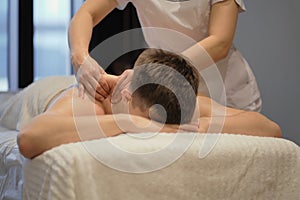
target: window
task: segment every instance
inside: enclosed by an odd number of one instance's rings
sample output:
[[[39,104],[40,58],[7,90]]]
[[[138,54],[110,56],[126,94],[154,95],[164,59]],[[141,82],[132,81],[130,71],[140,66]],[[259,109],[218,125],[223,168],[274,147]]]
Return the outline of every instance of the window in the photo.
[[[71,17],[79,8],[82,4],[84,0],[72,0],[68,1],[54,0],[30,0],[26,1],[16,0],[0,0],[0,87],[0,91],[5,91],[10,90],[15,91],[26,86],[36,79],[47,76],[56,75],[68,75],[72,73],[70,61],[67,34],[68,27]]]
[[[0,28],[1,26],[0,33],[0,80],[0,91],[7,91],[8,89],[8,42],[8,30],[7,32],[8,26],[8,0],[1,0],[0,3]]]
[[[69,75],[71,72],[71,68],[67,34],[69,24],[71,17],[71,1],[51,0],[34,0],[34,79],[38,79],[42,77],[54,75]]]

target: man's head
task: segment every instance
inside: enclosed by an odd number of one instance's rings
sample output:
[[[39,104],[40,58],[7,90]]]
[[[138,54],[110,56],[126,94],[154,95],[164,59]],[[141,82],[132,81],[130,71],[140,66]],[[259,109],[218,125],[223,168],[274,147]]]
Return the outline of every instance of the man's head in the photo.
[[[147,49],[139,56],[134,66],[134,71],[131,84],[129,89],[133,92],[131,97],[131,110],[138,110],[140,116],[143,113],[149,117],[159,122],[171,124],[189,123],[194,113],[196,102],[196,98],[199,82],[199,75],[196,69],[192,65],[192,64],[182,57],[174,53],[162,50],[152,49]]]

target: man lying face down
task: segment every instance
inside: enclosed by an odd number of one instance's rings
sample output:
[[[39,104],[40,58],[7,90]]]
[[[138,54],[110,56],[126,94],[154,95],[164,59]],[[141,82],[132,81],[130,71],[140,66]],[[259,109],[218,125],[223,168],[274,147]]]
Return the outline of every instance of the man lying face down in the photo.
[[[148,49],[141,54],[135,63],[134,71],[129,90],[133,92],[129,97],[131,97],[131,103],[132,107],[137,108],[140,112],[135,114],[148,118],[149,117],[152,119],[161,123],[172,124],[185,124],[190,123],[196,106],[196,100],[199,82],[199,75],[196,69],[186,60],[182,57],[170,52],[167,52],[162,50]]]
[[[213,101],[208,97],[197,95],[199,79],[198,73],[195,69],[187,60],[176,54],[161,50],[150,49],[144,51],[139,57],[135,64],[132,80],[128,89],[124,89],[121,93],[122,99],[118,104],[111,104],[111,99],[108,98],[102,102],[95,102],[93,97],[83,99],[78,97],[78,88],[62,86],[66,89],[48,102],[46,110],[33,118],[30,123],[24,125],[21,129],[18,139],[18,143],[20,151],[26,158],[32,158],[58,145],[86,140],[98,139],[104,136],[107,137],[115,136],[127,132],[135,133],[144,132],[151,132],[159,130],[161,132],[177,132],[179,129],[189,131],[197,131],[205,134],[210,127],[215,126],[221,127],[220,132],[226,133],[280,137],[281,133],[279,126],[259,113],[238,110],[221,106]],[[110,94],[120,77],[106,74],[104,77],[109,84]],[[216,113],[211,110],[212,105],[219,110],[224,110],[226,114],[214,116],[212,115]],[[178,125],[192,123],[192,117],[199,119],[200,123],[196,126],[192,125],[180,126]],[[200,112],[195,112],[198,116],[193,115],[196,107]],[[221,117],[225,120],[213,120]],[[78,123],[80,123],[80,131],[78,131]]]

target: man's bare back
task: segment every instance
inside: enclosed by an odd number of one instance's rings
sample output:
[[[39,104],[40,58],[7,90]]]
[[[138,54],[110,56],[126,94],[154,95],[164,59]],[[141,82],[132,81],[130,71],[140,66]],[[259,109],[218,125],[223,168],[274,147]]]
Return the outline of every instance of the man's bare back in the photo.
[[[205,132],[209,131],[230,133],[251,135],[268,136],[281,136],[280,128],[273,122],[262,115],[256,112],[245,111],[226,107],[219,104],[212,100],[212,99],[205,96],[198,95],[197,98],[198,111],[197,109],[193,124],[195,122],[195,118],[199,120],[199,132]],[[62,93],[51,103],[46,112],[47,113],[70,116],[85,116],[106,115],[126,113],[126,103],[122,101],[117,105],[111,104],[110,97],[102,102],[95,101],[93,98],[87,97],[83,99],[77,96],[78,91],[77,87],[72,87]],[[112,106],[124,108],[122,109],[115,109],[112,113]]]

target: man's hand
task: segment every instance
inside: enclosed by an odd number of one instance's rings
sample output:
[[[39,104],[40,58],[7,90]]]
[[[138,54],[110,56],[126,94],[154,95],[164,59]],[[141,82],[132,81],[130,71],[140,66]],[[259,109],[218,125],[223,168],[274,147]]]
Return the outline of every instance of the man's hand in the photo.
[[[167,124],[161,123],[151,119],[135,115],[125,114],[116,114],[118,115],[114,115],[115,120],[119,121],[118,122],[117,124],[120,129],[124,132],[138,133],[145,132],[163,132],[168,133],[189,132],[198,132],[198,124]]]
[[[203,133],[207,133],[208,129],[211,124],[211,117],[200,117],[200,119],[198,127],[198,132]]]
[[[160,132],[167,132],[171,133],[184,132],[199,132],[198,124],[183,124],[179,125],[175,124],[164,124],[164,125]]]
[[[101,77],[106,74],[105,72],[93,58],[88,55],[84,60],[82,64],[81,64],[76,72],[76,78],[78,82],[79,96],[80,97],[84,98],[84,93],[85,91],[94,98],[99,101],[103,101],[109,94],[110,93],[108,84],[104,78]]]
[[[122,99],[122,90],[127,89],[129,88],[132,78],[133,74],[133,70],[126,70],[120,75],[119,79],[116,84],[113,91],[111,101],[112,104],[115,104],[121,101]]]

